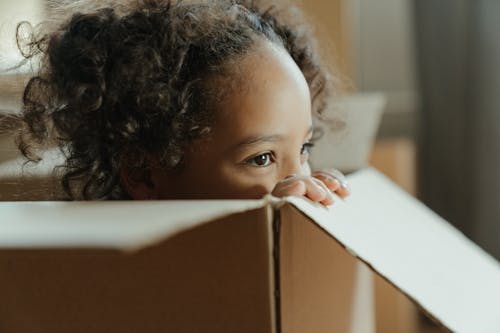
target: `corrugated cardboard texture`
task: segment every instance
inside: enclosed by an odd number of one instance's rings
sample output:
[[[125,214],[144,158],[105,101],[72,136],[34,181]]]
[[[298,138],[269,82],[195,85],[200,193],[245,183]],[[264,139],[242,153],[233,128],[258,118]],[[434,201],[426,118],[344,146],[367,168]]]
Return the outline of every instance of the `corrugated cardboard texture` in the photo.
[[[0,332],[16,333],[69,332],[75,333],[102,332],[169,332],[184,333],[207,332],[274,332],[274,306],[270,267],[272,263],[270,236],[271,229],[268,208],[264,208],[232,215],[181,233],[153,247],[127,254],[112,250],[71,249],[45,250],[1,250],[0,255]]]
[[[279,240],[280,248],[280,294],[281,322],[282,332],[289,333],[350,333],[353,296],[356,270],[356,260],[350,255],[329,235],[294,207],[287,204],[280,209],[280,236]]]

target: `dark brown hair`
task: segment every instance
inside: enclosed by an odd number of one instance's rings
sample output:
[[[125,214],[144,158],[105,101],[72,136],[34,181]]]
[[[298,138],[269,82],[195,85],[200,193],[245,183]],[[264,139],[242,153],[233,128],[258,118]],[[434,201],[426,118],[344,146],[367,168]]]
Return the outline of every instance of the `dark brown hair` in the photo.
[[[319,115],[325,107],[331,86],[327,71],[317,58],[314,41],[308,28],[298,23],[291,23],[289,11],[285,12],[273,7],[265,7],[251,1],[239,0],[195,1],[145,0],[129,4],[73,13],[70,18],[49,32],[38,34],[20,46],[26,58],[41,56],[42,65],[37,75],[31,78],[24,91],[22,112],[18,119],[24,125],[18,140],[20,149],[29,160],[37,161],[40,148],[57,145],[65,156],[65,163],[62,167],[62,186],[69,199],[122,199],[128,197],[120,181],[120,171],[124,168],[147,169],[153,156],[160,167],[171,170],[181,165],[184,147],[194,140],[209,134],[214,106],[221,89],[230,88],[214,84],[214,79],[226,77],[231,73],[230,62],[248,52],[259,38],[281,45],[287,50],[302,71],[310,87],[314,114]]]

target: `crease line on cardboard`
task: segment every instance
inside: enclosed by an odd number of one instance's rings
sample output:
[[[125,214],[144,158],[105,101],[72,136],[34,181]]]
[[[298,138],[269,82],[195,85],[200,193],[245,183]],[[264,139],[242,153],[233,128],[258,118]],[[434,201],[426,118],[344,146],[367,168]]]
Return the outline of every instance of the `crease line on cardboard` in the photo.
[[[274,283],[274,297],[275,325],[275,332],[281,333],[281,303],[280,262],[280,234],[281,220],[280,211],[274,207],[270,205],[272,213],[272,238],[273,249]]]

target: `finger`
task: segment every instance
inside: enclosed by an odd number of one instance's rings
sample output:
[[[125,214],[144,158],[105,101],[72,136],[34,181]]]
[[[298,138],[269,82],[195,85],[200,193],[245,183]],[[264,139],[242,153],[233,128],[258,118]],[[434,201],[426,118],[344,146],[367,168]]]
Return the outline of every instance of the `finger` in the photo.
[[[333,204],[333,196],[328,187],[319,180],[309,176],[295,175],[294,176],[288,177],[278,183],[272,193],[275,197],[294,196],[305,196],[313,201],[318,202],[324,205],[329,205]]]
[[[323,191],[325,194],[323,198],[323,199],[317,201],[326,206],[334,203],[333,193],[332,195],[332,193],[325,183],[315,178],[311,178],[311,181],[317,185],[317,186],[321,187]]]
[[[330,174],[329,174],[325,172],[320,171],[313,173],[313,177],[320,180],[321,181],[326,185],[331,192],[336,192],[341,186],[339,181],[334,177]]]
[[[333,200],[332,194],[322,182],[311,177],[308,177],[303,180],[306,186],[306,192],[305,196],[309,198],[310,200],[321,203],[324,201],[330,204]]]
[[[299,179],[291,179],[285,181],[279,182],[275,187],[271,194],[276,197],[295,196],[304,196],[307,191],[306,185],[303,180]]]
[[[346,177],[338,170],[336,169],[329,169],[327,170],[319,171],[314,174],[328,175],[333,178],[338,182],[340,186],[339,188],[334,190],[334,192],[342,198],[345,198],[350,195],[351,191],[350,192],[350,187]]]
[[[341,186],[340,187],[336,192],[340,197],[344,199],[344,198],[348,197],[351,193],[349,187]]]

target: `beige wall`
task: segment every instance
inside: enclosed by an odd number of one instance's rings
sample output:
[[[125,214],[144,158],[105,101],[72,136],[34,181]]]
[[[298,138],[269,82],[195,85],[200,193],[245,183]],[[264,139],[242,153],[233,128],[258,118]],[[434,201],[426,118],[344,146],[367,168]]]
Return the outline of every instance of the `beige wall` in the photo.
[[[348,78],[352,78],[352,67],[350,47],[348,26],[345,13],[346,9],[346,0],[303,0],[296,3],[304,10],[306,15],[313,24],[320,42],[321,51],[324,57],[332,67]]]

